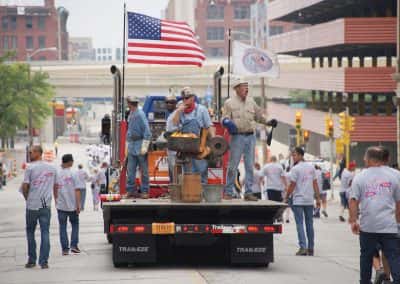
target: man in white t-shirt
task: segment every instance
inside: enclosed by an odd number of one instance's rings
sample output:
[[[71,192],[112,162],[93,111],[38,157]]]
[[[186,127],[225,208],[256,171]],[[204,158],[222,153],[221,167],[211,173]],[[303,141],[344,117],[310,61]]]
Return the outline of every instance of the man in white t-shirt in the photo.
[[[83,165],[79,163],[78,168],[77,175],[78,183],[78,187],[80,191],[81,195],[81,211],[83,211],[85,206],[86,194],[86,182],[89,181],[89,176],[87,172],[83,169]]]
[[[399,239],[397,238],[398,228],[398,223],[400,223],[400,189],[399,180],[397,176],[393,174],[393,171],[384,165],[384,155],[381,147],[369,147],[366,152],[364,158],[367,168],[355,176],[351,186],[350,197],[350,215],[349,222],[353,233],[359,235],[360,241],[360,284],[371,283],[372,265],[372,259],[379,244],[389,264],[394,283],[400,283],[400,256]],[[358,216],[360,212],[360,224],[358,221]]]
[[[317,208],[320,208],[320,201],[319,190],[315,170],[312,164],[304,161],[304,149],[297,147],[293,150],[292,155],[295,165],[290,172],[290,184],[287,190],[285,198],[286,203],[291,196],[293,200],[292,210],[294,214],[298,236],[299,246],[300,247],[296,255],[301,256],[307,255],[314,256],[314,234],[313,219],[314,195],[316,198],[316,204]],[[307,235],[307,241],[304,230],[304,223],[305,223]]]
[[[354,173],[356,168],[356,164],[355,161],[350,161],[349,164],[348,168],[344,168],[341,175],[341,185],[339,193],[340,194],[341,206],[341,211],[339,216],[339,220],[343,222],[345,222],[345,218],[343,217],[344,213],[345,210],[349,208],[348,205],[348,195],[351,188],[351,184],[354,177]]]
[[[68,255],[70,251],[74,253],[80,253],[80,250],[78,246],[79,238],[79,218],[81,198],[79,187],[79,182],[76,173],[72,171],[73,157],[71,154],[65,154],[62,158],[62,166],[57,175],[57,190],[55,195],[58,214],[60,237],[60,241],[63,255]],[[72,228],[71,233],[71,238],[70,242],[71,246],[69,246],[69,242],[67,234],[67,220],[69,219]]]
[[[51,205],[52,195],[55,188],[56,168],[46,162],[42,161],[43,150],[41,146],[33,146],[29,152],[31,162],[26,169],[21,187],[23,195],[26,201],[26,228],[28,247],[28,261],[25,267],[27,268],[31,268],[36,266],[37,255],[36,250],[35,231],[38,221],[40,225],[41,237],[39,264],[43,269],[48,268],[48,261],[50,250],[49,227],[50,227]]]
[[[267,178],[266,183],[266,192],[269,200],[277,201],[278,202],[282,202],[283,198],[282,194],[284,190],[287,186],[286,182],[285,175],[282,165],[278,162],[276,156],[271,156],[271,162],[265,165],[262,170],[263,175]]]
[[[254,174],[252,191],[253,195],[257,197],[259,199],[261,199],[261,190],[263,187],[264,181],[263,183],[264,177],[261,170],[260,164],[256,162],[254,165]]]

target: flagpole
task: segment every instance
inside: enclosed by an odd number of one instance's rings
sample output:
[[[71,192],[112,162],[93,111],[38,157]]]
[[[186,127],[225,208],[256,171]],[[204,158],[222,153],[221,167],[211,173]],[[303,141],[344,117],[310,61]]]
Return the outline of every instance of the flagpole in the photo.
[[[123,34],[123,63],[122,82],[122,108],[121,112],[123,115],[123,117],[125,117],[124,112],[124,99],[125,81],[125,69],[126,43],[126,3],[124,0],[124,15]]]
[[[228,63],[227,86],[227,96],[229,99],[230,95],[230,74],[231,72],[230,68],[231,52],[231,28],[229,28],[228,31]]]

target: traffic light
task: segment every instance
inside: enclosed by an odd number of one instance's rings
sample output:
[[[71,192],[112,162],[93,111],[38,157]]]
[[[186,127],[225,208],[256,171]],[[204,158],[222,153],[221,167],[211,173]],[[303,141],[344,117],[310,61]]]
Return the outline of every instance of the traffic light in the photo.
[[[347,124],[348,128],[348,131],[354,131],[355,125],[355,118],[351,116],[349,116],[348,119],[348,126]]]
[[[347,131],[348,129],[347,116],[345,112],[341,112],[340,114],[339,112],[339,120],[340,128],[343,133]]]
[[[110,116],[106,114],[102,119],[101,122],[101,133],[102,139],[104,144],[110,144],[111,126],[111,121]]]
[[[302,113],[299,111],[297,111],[295,115],[295,125],[296,129],[300,130],[301,129],[302,117]]]
[[[303,136],[304,138],[304,143],[306,143],[310,140],[309,139],[310,134],[308,130],[304,130]]]
[[[325,134],[328,138],[329,137],[333,138],[334,134],[334,124],[332,118],[328,117],[327,117],[325,121],[326,130]]]

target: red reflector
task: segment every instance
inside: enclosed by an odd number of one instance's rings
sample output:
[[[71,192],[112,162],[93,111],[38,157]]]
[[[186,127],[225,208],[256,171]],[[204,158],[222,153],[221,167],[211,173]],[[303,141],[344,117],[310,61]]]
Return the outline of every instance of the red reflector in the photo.
[[[111,224],[109,228],[110,233],[114,233],[115,229],[113,224]]]
[[[145,231],[145,227],[143,226],[134,226],[133,231],[135,233],[143,233]]]
[[[208,232],[210,231],[210,227],[208,225],[205,227],[205,231]]]
[[[184,232],[187,232],[188,231],[188,227],[186,226],[184,226],[183,229]]]
[[[264,226],[264,232],[271,233],[275,232],[276,228],[273,226]]]
[[[255,233],[259,231],[259,228],[256,226],[251,226],[253,225],[247,227],[247,231],[250,233]]]
[[[194,226],[194,231],[197,232],[199,231],[199,227],[198,226]]]
[[[129,231],[129,227],[127,226],[117,226],[116,229],[117,227],[117,232],[128,232]]]

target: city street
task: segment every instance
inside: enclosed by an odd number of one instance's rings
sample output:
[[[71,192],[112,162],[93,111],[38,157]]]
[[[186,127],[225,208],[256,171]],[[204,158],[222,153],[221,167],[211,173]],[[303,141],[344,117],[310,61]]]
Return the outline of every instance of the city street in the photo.
[[[62,256],[59,242],[56,210],[52,208],[51,233],[51,253],[49,261],[50,270],[42,270],[38,267],[31,269],[25,269],[26,255],[25,220],[24,214],[25,204],[22,196],[18,191],[18,187],[23,178],[20,176],[10,182],[4,190],[0,192],[0,267],[1,283],[7,284],[16,283],[133,283],[200,283],[325,283],[358,283],[359,247],[357,237],[351,234],[349,227],[346,223],[338,222],[338,199],[329,202],[328,207],[329,218],[316,220],[315,224],[316,238],[315,257],[309,257],[293,256],[297,250],[297,240],[295,226],[292,216],[290,224],[284,224],[284,234],[275,236],[275,262],[270,264],[269,268],[211,267],[185,267],[171,266],[165,267],[153,266],[136,268],[132,267],[120,269],[114,268],[112,262],[112,246],[108,244],[104,235],[101,211],[93,212],[91,204],[91,194],[89,193],[86,202],[86,210],[80,214],[80,247],[83,252],[79,255]],[[69,152],[74,154],[76,163],[81,162],[85,164],[84,145],[74,144],[60,144],[59,149],[61,154]],[[37,241],[40,240],[39,230],[37,230]]]

